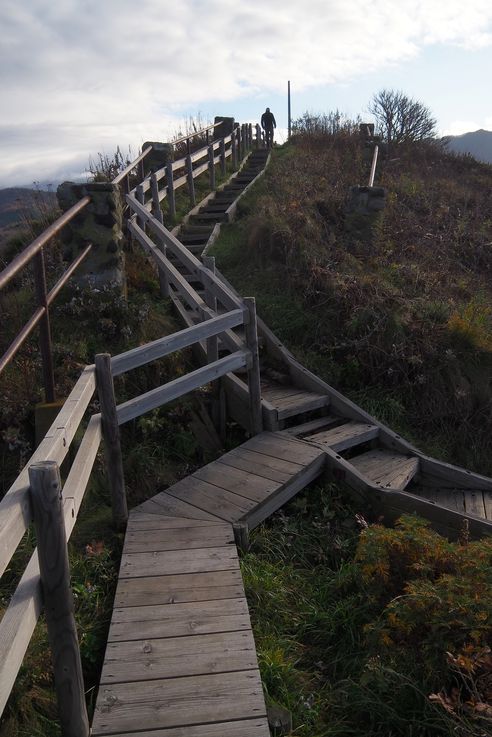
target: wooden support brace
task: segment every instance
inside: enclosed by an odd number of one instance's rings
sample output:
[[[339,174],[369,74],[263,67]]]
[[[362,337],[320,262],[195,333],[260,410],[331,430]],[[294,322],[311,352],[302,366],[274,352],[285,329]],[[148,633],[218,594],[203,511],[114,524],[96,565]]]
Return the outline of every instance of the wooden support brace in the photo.
[[[218,336],[216,335],[207,339],[207,359],[208,363],[218,360]],[[209,290],[205,288],[204,299],[205,303],[217,314],[217,299]],[[215,275],[215,257],[205,256],[202,259],[203,265],[207,268]]]
[[[236,171],[238,167],[238,150],[236,132],[237,129],[234,129],[231,135],[231,141],[232,157],[233,167]]]
[[[113,522],[117,530],[121,530],[125,528],[128,518],[128,513],[125,489],[122,455],[113,381],[111,370],[111,358],[109,354],[96,354],[95,359],[96,380],[101,412],[101,420],[105,449],[107,473],[111,491]]]
[[[220,156],[221,172],[224,177],[226,173],[226,157],[225,142],[223,137],[220,141]]]
[[[163,225],[163,214],[160,206],[159,195],[159,191],[157,177],[155,173],[153,173],[150,180],[151,184],[152,197],[153,207],[152,211],[155,218]]]
[[[138,202],[143,206],[145,205],[145,196],[143,186],[142,184],[138,184],[135,191],[135,196]],[[145,221],[137,215],[137,223],[142,230],[146,233],[146,228]]]
[[[259,359],[257,325],[255,301],[254,297],[245,297],[244,302],[249,314],[249,320],[245,327],[246,344],[251,353],[251,365],[248,371],[248,379],[249,401],[250,423],[251,434],[254,435],[261,433],[263,429]]]
[[[214,154],[213,143],[208,148],[208,160],[209,158],[208,165],[209,169],[210,187],[211,190],[215,190],[216,186],[215,181],[215,173]]]
[[[193,168],[193,163],[190,155],[188,154],[186,158],[186,166],[188,186],[191,207],[194,208],[196,204],[195,189],[194,185]],[[189,138],[188,143],[189,145]]]
[[[250,545],[249,533],[249,529],[247,523],[239,521],[234,523],[233,522],[233,527],[235,542],[236,545],[239,550],[244,553],[248,552]]]
[[[168,204],[170,217],[174,221],[176,216],[175,197],[174,182],[173,173],[172,162],[169,158],[166,163],[166,171],[167,193]]]
[[[51,650],[60,722],[63,737],[89,737],[89,724],[85,701],[82,667],[74,613],[73,595],[70,586],[70,577],[66,533],[63,512],[60,475],[57,463],[53,461],[43,461],[29,466],[29,478],[37,541],[38,556],[48,634]]]

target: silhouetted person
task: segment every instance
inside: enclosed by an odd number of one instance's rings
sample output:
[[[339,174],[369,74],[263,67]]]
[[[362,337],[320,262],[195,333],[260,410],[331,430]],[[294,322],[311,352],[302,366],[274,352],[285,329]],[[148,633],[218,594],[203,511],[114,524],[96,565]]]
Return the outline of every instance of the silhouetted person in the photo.
[[[266,144],[267,148],[271,148],[273,144],[273,132],[276,127],[276,123],[274,115],[271,113],[270,108],[267,107],[261,118],[261,127],[265,132],[265,136]]]

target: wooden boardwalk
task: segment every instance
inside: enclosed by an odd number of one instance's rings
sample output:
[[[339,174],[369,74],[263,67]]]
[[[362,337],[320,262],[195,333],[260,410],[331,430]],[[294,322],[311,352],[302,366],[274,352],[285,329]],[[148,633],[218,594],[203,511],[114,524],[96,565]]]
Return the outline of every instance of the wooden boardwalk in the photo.
[[[262,433],[134,509],[128,523],[110,631],[92,729],[93,736],[109,735],[151,737],[270,737],[253,636],[234,538],[233,523],[241,523],[251,528],[271,514],[320,473],[324,462],[324,450],[280,433]]]

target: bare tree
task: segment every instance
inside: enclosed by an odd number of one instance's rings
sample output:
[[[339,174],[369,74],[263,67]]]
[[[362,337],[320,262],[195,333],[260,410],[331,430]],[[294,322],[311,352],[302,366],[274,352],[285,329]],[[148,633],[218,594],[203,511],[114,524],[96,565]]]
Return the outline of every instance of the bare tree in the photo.
[[[384,89],[374,95],[369,105],[369,110],[376,120],[377,127],[382,137],[388,144],[406,141],[416,141],[436,137],[436,120],[432,117],[432,113],[425,105],[406,96],[403,92]]]

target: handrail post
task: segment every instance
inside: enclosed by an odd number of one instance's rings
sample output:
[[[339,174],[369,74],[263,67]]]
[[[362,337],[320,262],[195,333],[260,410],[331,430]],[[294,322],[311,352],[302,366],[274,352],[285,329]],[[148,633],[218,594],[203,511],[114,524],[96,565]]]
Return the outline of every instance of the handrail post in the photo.
[[[48,303],[45,265],[43,248],[34,256],[34,275],[36,295],[38,306],[44,308],[44,313],[40,322],[40,347],[42,359],[42,365],[45,394],[45,401],[52,404],[55,400],[55,388],[50,324]]]
[[[186,158],[186,167],[188,183],[188,187],[191,207],[194,208],[196,204],[195,192],[193,172],[193,164],[192,159],[189,153]]]
[[[374,149],[374,151],[371,168],[369,180],[369,187],[373,187],[374,183],[375,173],[377,164],[378,154],[379,147],[376,145]]]
[[[255,127],[256,131],[256,148],[258,149],[260,148],[261,136],[261,129],[259,124],[257,122]]]
[[[174,221],[176,214],[175,200],[174,181],[173,173],[172,162],[169,157],[166,162],[166,170],[167,192],[167,196],[169,208],[170,218]]]
[[[248,134],[249,144],[249,148],[251,151],[253,144],[253,138],[252,125],[250,122],[248,125]]]
[[[225,176],[226,172],[226,156],[225,143],[224,138],[220,138],[220,156],[221,172],[222,176]]]
[[[235,129],[233,129],[231,136],[232,161],[234,170],[237,170],[238,166],[238,156],[236,136]]]
[[[211,363],[218,360],[218,335],[208,337],[206,342],[207,356],[207,362]],[[205,303],[217,314],[217,298],[207,289],[205,289],[204,298]],[[215,257],[203,256],[202,259],[203,265],[215,275]]]
[[[126,525],[128,518],[128,513],[125,489],[122,455],[115,397],[110,354],[96,354],[95,359],[96,382],[101,412],[102,431],[104,440],[107,472],[111,493],[113,522],[117,530],[122,530]]]
[[[142,183],[145,178],[145,168],[144,159],[141,159],[138,164],[138,175],[139,183]]]
[[[88,737],[90,733],[85,698],[80,652],[75,621],[73,596],[71,588],[66,533],[63,511],[60,475],[57,463],[53,461],[43,461],[29,466],[29,477],[33,512],[36,531],[38,556],[48,634],[51,650],[62,737]]]
[[[142,184],[138,184],[135,189],[135,196],[138,202],[143,206],[145,205],[145,196]],[[146,228],[145,221],[141,217],[137,215],[137,223],[142,230],[146,233]]]
[[[208,147],[208,160],[209,158],[208,164],[209,168],[210,188],[211,190],[215,190],[215,175],[214,152],[214,148],[212,143]]]
[[[161,296],[165,298],[169,298],[170,292],[169,280],[166,272],[158,266],[159,282],[160,286],[160,290]],[[159,237],[157,240],[157,247],[166,259],[167,257],[167,249],[165,245]]]
[[[159,195],[158,183],[156,174],[153,172],[150,179],[151,183],[151,187],[153,208],[152,212],[154,217],[163,225],[163,214],[160,206]]]
[[[257,321],[256,316],[255,298],[251,297],[244,297],[244,303],[249,314],[248,322],[245,325],[245,332],[246,344],[251,353],[251,365],[248,369],[248,385],[249,395],[250,427],[252,436],[263,432],[263,426],[261,396],[260,371],[258,347]]]

